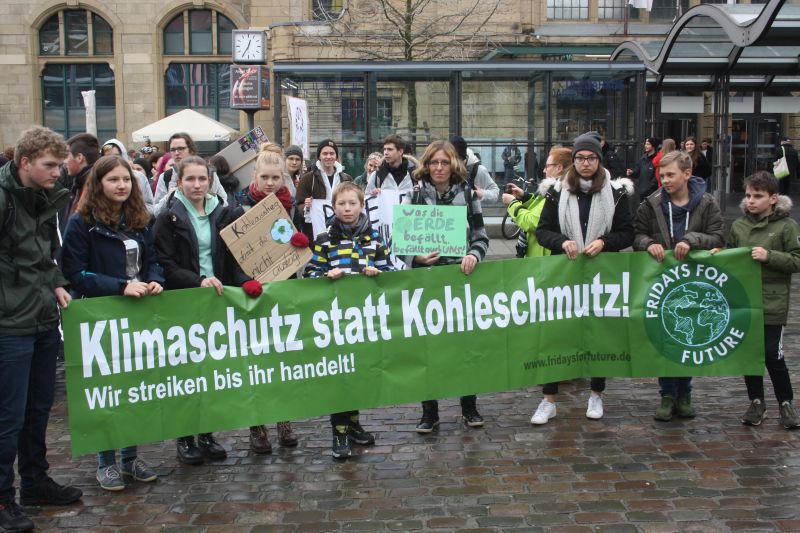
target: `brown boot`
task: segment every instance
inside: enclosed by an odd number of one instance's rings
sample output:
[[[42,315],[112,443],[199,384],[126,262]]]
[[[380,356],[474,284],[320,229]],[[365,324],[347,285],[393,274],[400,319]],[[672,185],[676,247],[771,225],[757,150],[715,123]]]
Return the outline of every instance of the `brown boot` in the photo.
[[[279,422],[277,425],[277,429],[279,436],[279,442],[282,447],[294,447],[298,445],[298,440],[296,436],[293,432],[290,422],[286,421],[287,422]]]
[[[263,424],[258,426],[251,426],[249,440],[251,450],[257,454],[270,454],[272,450],[272,446],[268,439],[267,428]]]

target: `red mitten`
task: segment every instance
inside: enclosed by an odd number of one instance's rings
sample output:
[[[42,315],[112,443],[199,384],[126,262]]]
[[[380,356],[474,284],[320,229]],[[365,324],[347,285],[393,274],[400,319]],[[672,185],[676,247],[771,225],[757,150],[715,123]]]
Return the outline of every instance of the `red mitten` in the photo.
[[[294,246],[300,248],[305,248],[309,246],[309,241],[307,237],[304,233],[300,232],[295,232],[290,239],[290,243]]]
[[[250,280],[243,283],[242,288],[251,298],[255,298],[259,297],[262,293],[262,287],[261,283],[256,280]]]

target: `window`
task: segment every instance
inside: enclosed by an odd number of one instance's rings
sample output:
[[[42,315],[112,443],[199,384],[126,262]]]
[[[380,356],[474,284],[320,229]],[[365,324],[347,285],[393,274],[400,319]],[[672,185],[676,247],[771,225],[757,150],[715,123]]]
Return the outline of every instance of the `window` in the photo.
[[[628,4],[628,0],[598,0],[598,18],[603,19],[620,20],[625,18],[625,10]],[[637,17],[629,17],[633,19]]]
[[[234,23],[226,16],[215,11],[207,10],[186,10],[177,15],[165,26],[163,34],[164,50],[165,55],[230,55],[232,31],[235,27]]]
[[[113,55],[113,32],[110,24],[98,15],[86,10],[62,10],[48,18],[39,29],[39,55],[44,56],[85,56],[100,55],[109,56]],[[62,33],[65,43],[61,42]]]
[[[689,0],[653,0],[652,5],[652,9],[649,16],[651,22],[671,23],[675,21],[689,9]]]
[[[42,78],[43,112],[44,125],[68,137],[86,131],[85,110],[81,91],[95,90],[98,138],[102,140],[115,137],[117,129],[116,122],[115,80],[113,70],[106,64],[49,64],[44,67]]]
[[[551,20],[588,20],[589,16],[589,10],[588,8],[589,0],[547,0],[547,18]]]
[[[312,15],[314,20],[324,20],[332,18],[338,18],[343,8],[343,0],[312,0]]]
[[[235,27],[234,22],[221,13],[211,10],[185,10],[174,17],[166,25],[163,32],[164,52],[168,59],[170,63],[165,74],[165,111],[167,115],[189,108],[237,129],[239,128],[239,110],[230,109],[230,62],[232,31]],[[200,152],[217,152],[220,148],[219,143],[199,143]],[[192,56],[206,56],[195,60],[203,62],[192,62]]]

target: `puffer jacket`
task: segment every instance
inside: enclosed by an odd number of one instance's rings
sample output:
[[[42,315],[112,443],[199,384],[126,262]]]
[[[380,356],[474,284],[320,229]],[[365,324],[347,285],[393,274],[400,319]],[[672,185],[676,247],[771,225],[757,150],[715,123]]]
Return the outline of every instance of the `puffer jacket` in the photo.
[[[58,328],[59,316],[54,290],[58,287],[65,287],[69,284],[53,260],[54,254],[58,247],[57,230],[57,213],[69,203],[69,191],[58,183],[51,190],[36,190],[22,186],[16,165],[11,160],[0,169],[0,246],[0,331],[4,335],[29,335]]]
[[[691,178],[702,183],[702,190],[698,187],[689,204],[688,227],[680,241],[684,241],[694,250],[707,250],[724,247],[724,225],[721,212],[712,195],[704,192],[706,184],[697,178]],[[662,188],[647,197],[639,206],[634,220],[635,236],[633,246],[634,250],[645,251],[651,244],[660,244],[666,249],[674,249],[676,244],[670,236],[669,223],[662,207],[662,195],[667,193]]]
[[[768,250],[767,262],[762,263],[762,280],[764,323],[768,325],[786,325],[788,315],[791,275],[800,271],[800,225],[790,216],[792,203],[789,197],[780,195],[773,214],[758,220],[746,211],[744,199],[741,205],[744,215],[733,223],[728,241],[729,247],[762,247]]]

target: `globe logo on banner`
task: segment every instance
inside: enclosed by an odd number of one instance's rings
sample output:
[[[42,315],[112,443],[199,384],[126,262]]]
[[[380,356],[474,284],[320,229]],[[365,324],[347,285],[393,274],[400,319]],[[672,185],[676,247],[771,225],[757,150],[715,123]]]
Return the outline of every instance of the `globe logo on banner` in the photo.
[[[719,267],[698,263],[685,262],[666,268],[649,287],[644,303],[646,332],[650,340],[668,360],[684,366],[705,366],[721,361],[736,351],[743,341],[751,326],[748,313],[740,311],[750,309],[751,305],[744,289],[738,281]]]
[[[678,286],[671,290],[664,298],[662,305],[662,323],[666,332],[677,342],[694,347],[706,345],[718,339],[727,329],[730,319],[730,313],[729,304],[720,290],[708,283],[691,281]]]

